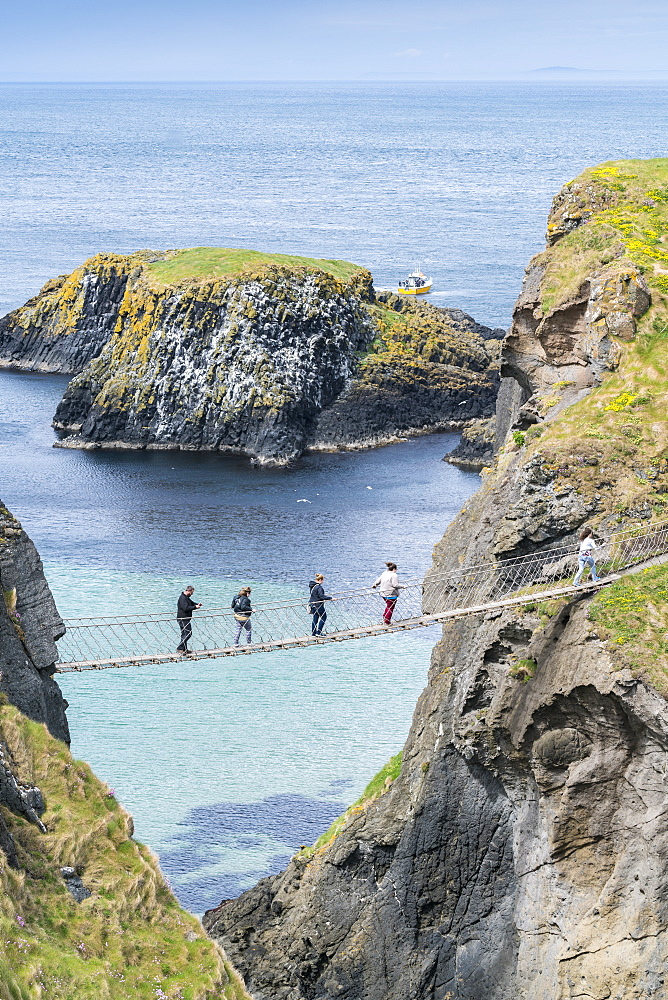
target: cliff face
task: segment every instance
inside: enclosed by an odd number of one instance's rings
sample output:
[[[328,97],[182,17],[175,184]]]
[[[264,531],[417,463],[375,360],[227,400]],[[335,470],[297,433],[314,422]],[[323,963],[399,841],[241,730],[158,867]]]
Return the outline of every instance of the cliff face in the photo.
[[[375,298],[369,272],[350,264],[201,248],[164,254],[98,255],[68,277],[51,282],[33,300],[0,321],[0,364],[77,373],[57,410],[53,424],[65,436],[61,446],[164,448],[238,451],[264,462],[286,462],[310,448],[362,446],[391,440],[404,433],[461,426],[466,420],[492,414],[498,383],[494,334],[459,311]]]
[[[126,291],[113,335],[102,351],[71,383],[55,415],[54,426],[77,437],[71,444],[91,442],[108,446],[126,445],[211,450],[234,450],[271,460],[288,460],[302,451],[310,419],[340,393],[354,368],[354,354],[371,339],[370,325],[353,288],[322,272],[304,273],[275,266],[258,275],[193,284],[179,289],[156,287],[152,278],[143,271]]]
[[[70,739],[66,713],[67,703],[53,677],[57,655],[55,642],[65,631],[43,573],[41,561],[33,544],[11,513],[0,504],[0,581],[4,597],[0,604],[0,689],[21,712],[35,721],[45,723],[54,737],[69,744]]]
[[[129,256],[102,254],[92,258],[70,275],[63,275],[48,282],[39,293],[23,306],[0,319],[0,362],[2,366],[54,372],[77,373],[102,349],[113,333],[129,279],[137,275],[146,261],[157,255],[139,253]]]
[[[206,914],[205,927],[224,944],[257,1000],[447,1000],[536,1000],[656,998],[665,994],[668,951],[668,827],[664,816],[668,762],[668,666],[664,631],[668,617],[668,570],[662,566],[624,578],[596,596],[500,611],[448,624],[433,654],[428,684],[417,705],[399,776],[387,782],[378,796],[350,811],[329,836],[295,856],[286,872]],[[508,380],[500,422],[511,429],[493,470],[435,549],[433,572],[444,573],[465,563],[536,550],[557,539],[574,540],[582,523],[606,528],[665,515],[668,380],[663,237],[668,234],[668,161],[608,165],[588,171],[556,199],[550,229],[553,246],[531,263],[503,355]],[[608,287],[615,305],[595,316],[593,289]],[[565,203],[578,203],[579,217],[562,226]],[[622,198],[623,214],[611,209]]]
[[[428,303],[416,302],[382,292],[367,309],[378,333],[357,367],[356,375],[333,403],[317,416],[307,439],[307,447],[313,449],[380,444],[396,439],[401,435],[429,430],[459,428],[472,420],[493,414],[498,384],[499,331],[484,327],[460,310],[438,308]]]
[[[347,823],[331,844],[309,856],[296,856],[284,875],[262,881],[255,889],[207,914],[204,925],[224,946],[257,1000],[336,997],[393,1000],[456,997],[462,1000],[556,1000],[576,996],[616,998],[660,996],[668,956],[665,884],[668,873],[668,841],[664,812],[668,742],[668,712],[663,698],[615,664],[587,618],[587,601],[560,610],[544,625],[538,615],[503,615],[450,627],[434,653],[428,686],[417,707],[401,774],[387,792]],[[513,662],[523,659],[537,663],[535,675],[524,685],[508,673]]]

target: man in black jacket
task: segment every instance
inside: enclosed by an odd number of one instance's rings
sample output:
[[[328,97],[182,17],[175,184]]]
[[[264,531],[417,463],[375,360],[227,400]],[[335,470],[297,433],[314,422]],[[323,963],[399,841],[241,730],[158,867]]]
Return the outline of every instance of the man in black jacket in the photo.
[[[181,632],[181,643],[176,647],[177,652],[189,653],[187,644],[192,635],[192,614],[193,610],[201,608],[201,603],[196,603],[191,599],[194,592],[194,587],[190,585],[186,587],[179,597],[177,604],[177,619]]]
[[[332,600],[333,598],[326,595],[323,587],[324,577],[322,574],[315,574],[315,579],[309,582],[310,594],[310,598],[309,609],[313,615],[312,622],[312,636],[323,635],[323,630],[327,617],[324,606],[324,601]]]

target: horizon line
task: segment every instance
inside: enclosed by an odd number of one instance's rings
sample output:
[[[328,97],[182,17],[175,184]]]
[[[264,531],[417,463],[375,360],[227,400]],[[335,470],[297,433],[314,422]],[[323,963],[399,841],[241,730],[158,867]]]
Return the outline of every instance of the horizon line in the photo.
[[[556,80],[543,78],[533,79],[534,74],[545,72],[540,70],[523,71],[522,76],[490,77],[415,78],[393,78],[389,72],[386,79],[363,77],[331,79],[202,79],[183,80],[165,79],[122,79],[40,80],[0,80],[0,85],[81,85],[102,84],[106,85],[189,84],[260,84],[293,83],[297,84],[352,83],[378,84],[389,83],[523,83],[549,83],[553,82],[592,83],[597,82],[591,79],[575,79],[572,74],[564,73],[564,79]],[[668,71],[638,71],[642,76],[629,75],[622,77],[614,75],[598,82],[607,83],[657,82],[668,81]],[[608,71],[580,70],[584,78],[590,74],[604,76]],[[654,72],[664,74],[651,77]]]

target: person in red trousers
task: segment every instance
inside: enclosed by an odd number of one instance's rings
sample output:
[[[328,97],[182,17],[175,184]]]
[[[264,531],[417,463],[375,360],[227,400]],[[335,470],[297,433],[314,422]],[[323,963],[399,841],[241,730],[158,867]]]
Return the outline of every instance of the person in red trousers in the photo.
[[[373,589],[379,588],[380,595],[385,599],[385,607],[383,619],[386,624],[390,625],[400,589],[405,589],[404,585],[400,585],[397,573],[397,565],[393,562],[386,562],[386,568],[373,585]]]

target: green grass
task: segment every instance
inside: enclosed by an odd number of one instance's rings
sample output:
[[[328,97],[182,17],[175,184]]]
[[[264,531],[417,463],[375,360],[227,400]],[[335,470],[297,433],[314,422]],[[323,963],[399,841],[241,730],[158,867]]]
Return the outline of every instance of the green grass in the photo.
[[[620,666],[627,666],[637,675],[641,675],[666,697],[668,697],[668,565],[659,565],[624,577],[596,595],[590,606],[589,617],[599,628],[599,634],[607,640],[614,657]]]
[[[517,661],[510,667],[509,674],[523,684],[526,684],[534,675],[537,668],[537,662],[532,658],[524,658]]]
[[[544,313],[572,298],[584,280],[595,274],[628,273],[630,263],[640,269],[652,293],[650,309],[638,320],[635,339],[627,341],[611,338],[621,352],[618,370],[607,373],[601,385],[595,386],[583,400],[567,408],[557,419],[544,425],[540,438],[532,431],[526,434],[527,459],[540,452],[545,469],[553,474],[554,491],[570,490],[597,506],[596,524],[606,516],[622,523],[637,517],[640,507],[660,519],[668,515],[668,268],[668,159],[609,162],[585,171],[565,188],[569,214],[581,212],[586,221],[535,259],[546,268],[540,289]],[[566,382],[557,382],[536,399],[542,411],[559,401],[570,387]],[[560,224],[563,193],[549,224],[552,230]]]
[[[130,817],[85,763],[74,760],[64,745],[51,737],[44,726],[28,720],[11,705],[0,706],[0,740],[8,747],[13,769],[21,781],[41,787],[47,807],[42,817],[47,833],[1,806],[0,813],[17,843],[20,870],[11,869],[0,851],[0,1000],[161,1000],[208,1000],[223,996],[236,1000],[247,997],[239,980],[195,918],[181,909],[164,880],[154,855],[130,836]],[[71,897],[58,871],[62,865],[77,869],[93,895],[78,905]]]
[[[340,260],[318,259],[306,257],[266,253],[245,249],[237,249],[198,247],[179,251],[165,260],[149,264],[147,268],[152,275],[164,284],[174,284],[190,279],[206,279],[238,275],[248,270],[256,271],[267,265],[323,270],[344,282],[363,268],[355,264]]]
[[[664,518],[668,512],[668,356],[668,342],[659,337],[652,340],[654,326],[666,307],[659,298],[642,320],[636,341],[626,346],[618,371],[607,375],[602,385],[594,388],[586,398],[568,408],[554,422],[547,424],[541,437],[532,439],[529,445],[532,452],[541,452],[546,469],[556,476],[553,480],[555,490],[570,488],[585,498],[597,495],[601,514],[615,515],[619,522],[624,521],[638,505],[649,504],[658,518]]]
[[[372,802],[383,794],[400,774],[402,765],[403,750],[390,759],[386,765],[373,777],[358,800],[351,805],[345,812],[334,821],[325,833],[321,835],[312,847],[304,847],[299,853],[300,857],[309,858],[333,841],[350,819],[359,814]]]
[[[548,266],[540,287],[544,314],[573,297],[585,279],[600,268],[630,260],[640,267],[653,290],[661,294],[668,292],[668,159],[611,161],[586,170],[565,188],[566,195],[571,195],[568,214],[583,216],[592,212],[591,218],[563,237],[538,258]],[[559,226],[560,213],[558,208],[548,224],[548,232]]]

